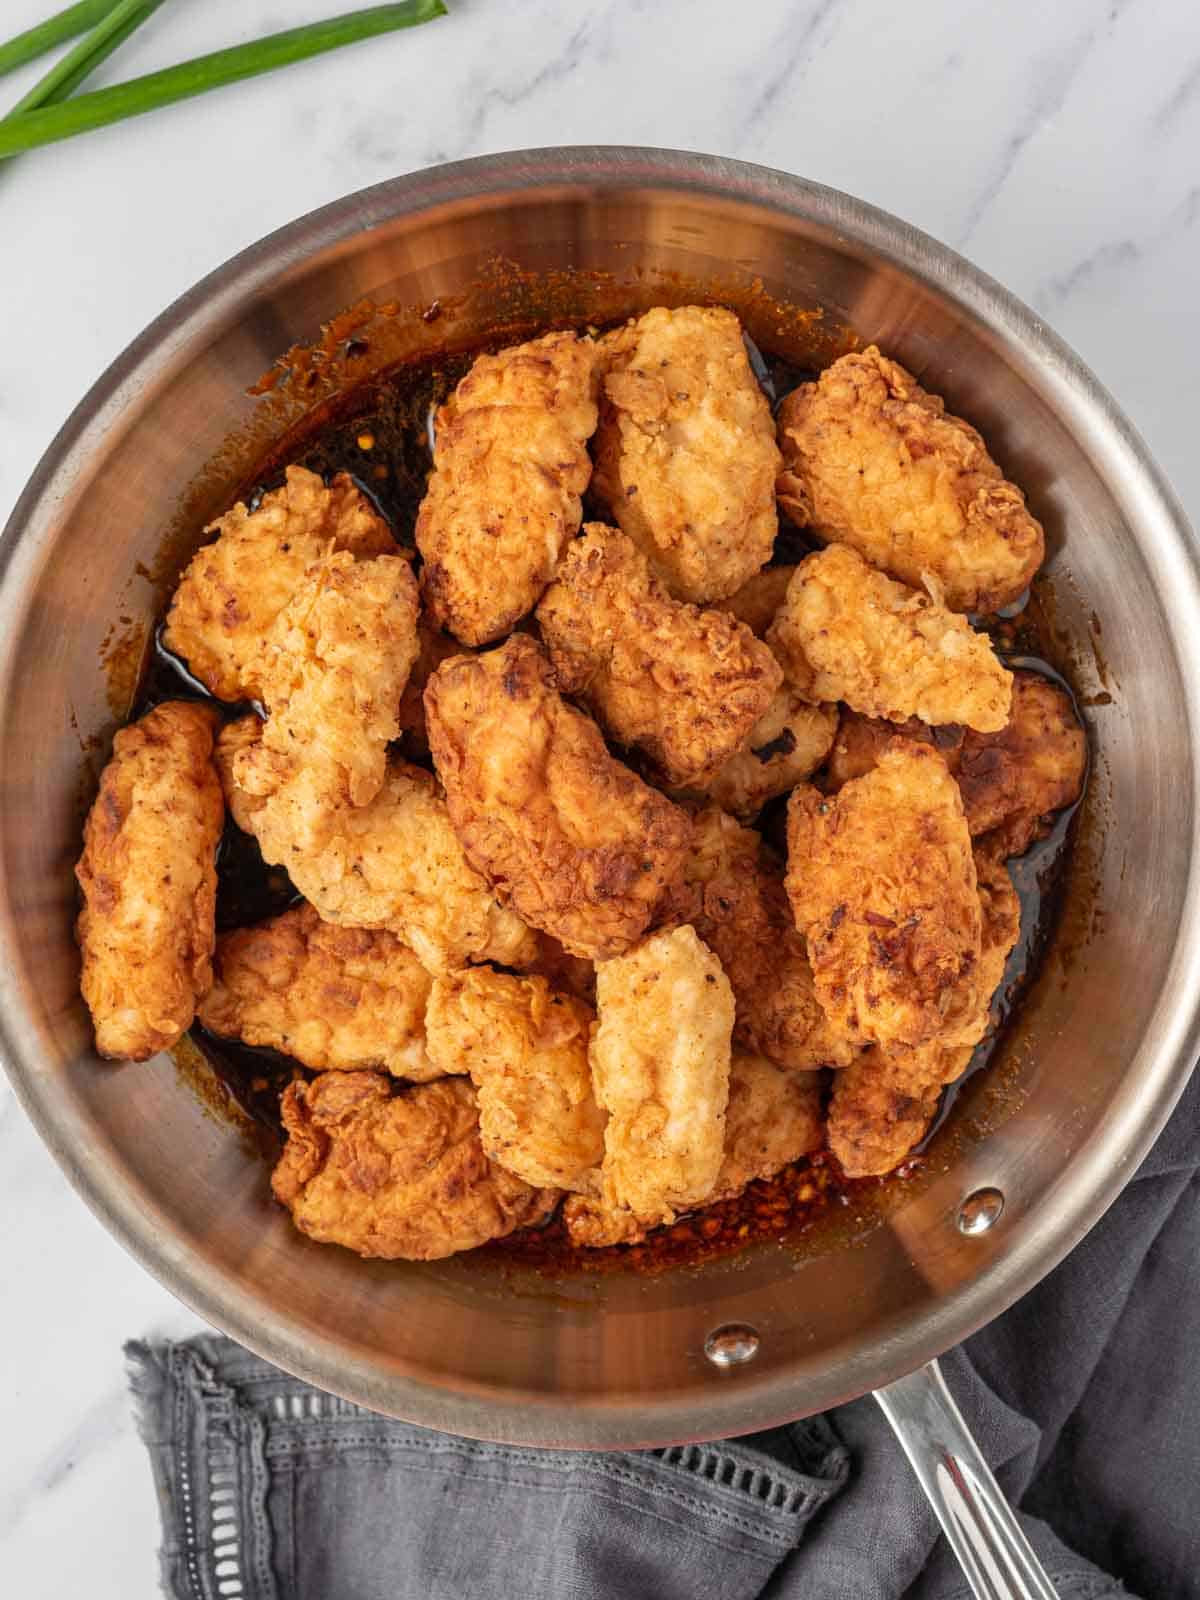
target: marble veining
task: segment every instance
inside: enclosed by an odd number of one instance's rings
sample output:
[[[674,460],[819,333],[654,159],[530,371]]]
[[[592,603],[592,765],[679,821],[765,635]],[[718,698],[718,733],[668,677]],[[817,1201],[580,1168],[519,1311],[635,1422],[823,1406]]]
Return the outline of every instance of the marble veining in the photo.
[[[0,520],[6,517],[40,454],[87,387],[145,323],[204,273],[275,226],[351,190],[434,162],[521,146],[608,141],[681,147],[758,160],[850,191],[949,241],[1014,290],[1068,339],[1119,397],[1195,516],[1200,515],[1200,454],[1194,448],[1200,308],[1195,292],[1200,218],[1200,12],[1171,0],[1067,0],[1021,14],[988,0],[926,0],[920,7],[866,0],[524,0],[517,25],[510,0],[449,0],[450,18],[14,161],[0,172],[0,280],[6,319],[0,350]],[[0,1335],[0,1563],[5,1590],[29,1600],[137,1600],[155,1594],[156,1517],[148,1467],[126,1403],[121,1342],[132,1335],[181,1335],[201,1325],[123,1253],[74,1195],[0,1079],[0,1228],[5,1280]],[[166,4],[97,77],[98,84],[338,9],[327,0],[243,0],[237,7]],[[0,29],[5,35],[53,10],[51,0],[8,0]],[[0,108],[33,80],[29,69],[0,84]]]

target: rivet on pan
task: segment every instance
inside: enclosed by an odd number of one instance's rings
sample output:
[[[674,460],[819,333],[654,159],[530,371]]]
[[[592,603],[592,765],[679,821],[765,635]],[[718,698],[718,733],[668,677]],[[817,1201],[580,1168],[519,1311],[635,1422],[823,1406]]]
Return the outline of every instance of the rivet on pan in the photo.
[[[957,1218],[957,1226],[960,1232],[968,1236],[976,1236],[987,1232],[999,1218],[1004,1208],[1005,1202],[1003,1192],[993,1187],[984,1187],[968,1195],[961,1204]]]
[[[721,1368],[727,1368],[742,1364],[752,1359],[758,1351],[760,1339],[755,1329],[745,1324],[729,1324],[716,1328],[706,1339],[704,1349],[706,1357],[715,1365]]]

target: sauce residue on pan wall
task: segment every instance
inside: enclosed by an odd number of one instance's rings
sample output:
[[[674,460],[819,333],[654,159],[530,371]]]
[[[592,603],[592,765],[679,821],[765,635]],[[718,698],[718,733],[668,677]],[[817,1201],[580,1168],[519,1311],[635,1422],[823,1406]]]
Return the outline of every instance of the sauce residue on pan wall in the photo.
[[[886,1187],[895,1191],[920,1173],[923,1150],[945,1120],[964,1083],[992,1059],[1058,925],[1077,808],[1059,817],[1049,835],[1009,866],[1022,907],[1021,937],[1005,971],[996,1030],[981,1044],[964,1078],[947,1090],[935,1128],[898,1173],[884,1179],[846,1180],[832,1157],[820,1152],[767,1182],[755,1182],[742,1194],[654,1232],[643,1244],[593,1251],[571,1247],[560,1219],[487,1246],[481,1254],[504,1265],[550,1274],[623,1270],[653,1273],[729,1254],[763,1239],[798,1241],[831,1206],[869,1200]],[[296,461],[325,476],[347,471],[390,522],[399,542],[409,548],[430,462],[430,418],[479,351],[512,341],[507,336],[404,364],[325,401],[270,448],[240,493],[250,503],[281,482],[285,466]],[[223,1093],[238,1107],[236,1122],[252,1129],[268,1160],[279,1147],[278,1096],[299,1067],[284,1055],[215,1038],[197,1026],[182,1046],[181,1074],[194,1085],[203,1079],[196,1063],[207,1062],[218,1088],[205,1091],[206,1105],[218,1108]],[[229,822],[218,855],[217,927],[220,932],[276,915],[298,897],[284,870],[265,865],[255,842]],[[1068,687],[1049,659],[1055,645],[1052,630],[1042,628],[1037,583],[1033,604],[988,626],[998,649],[1016,665],[1046,674]],[[178,659],[164,649],[156,633],[135,699],[134,716],[166,698],[212,699]],[[752,348],[756,372],[774,403],[812,374]],[[784,524],[775,553],[778,561],[796,560],[813,547],[801,532]],[[213,702],[228,717],[246,710]],[[605,516],[600,507],[587,505],[584,516]]]

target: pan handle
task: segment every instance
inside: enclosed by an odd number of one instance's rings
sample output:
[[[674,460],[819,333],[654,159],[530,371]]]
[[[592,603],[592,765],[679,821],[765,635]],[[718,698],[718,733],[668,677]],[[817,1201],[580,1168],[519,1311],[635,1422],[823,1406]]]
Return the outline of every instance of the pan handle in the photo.
[[[950,1545],[978,1600],[1056,1600],[1056,1593],[968,1429],[948,1389],[936,1360],[874,1393],[909,1460],[939,1520]]]

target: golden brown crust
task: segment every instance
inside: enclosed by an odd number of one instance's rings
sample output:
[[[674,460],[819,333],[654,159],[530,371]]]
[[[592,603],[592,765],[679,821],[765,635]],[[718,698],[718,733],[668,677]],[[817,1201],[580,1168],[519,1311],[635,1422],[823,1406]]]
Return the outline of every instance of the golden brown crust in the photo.
[[[839,725],[836,706],[810,704],[790,684],[780,686],[741,749],[701,786],[704,795],[740,820],[750,822],[768,801],[791,790],[815,771],[828,755]]]
[[[521,966],[536,959],[539,949],[534,933],[513,911],[499,903],[485,878],[470,865],[451,823],[444,795],[432,775],[394,757],[389,760],[382,787],[371,803],[361,807],[343,806],[329,814],[327,836],[321,849],[306,854],[294,849],[286,863],[293,883],[325,921],[347,927],[388,929],[409,945],[430,972],[455,971],[471,962],[492,961]],[[254,833],[257,816],[254,799],[240,790],[220,749],[230,734],[240,747],[253,742],[259,723],[251,717],[229,725],[218,742],[218,755],[234,820]]]
[[[664,895],[679,881],[690,829],[686,815],[610,756],[594,723],[562,701],[545,654],[528,636],[517,634],[493,652],[448,661],[433,675],[426,692],[426,713],[434,762],[445,786],[450,818],[469,859],[526,922],[553,935],[573,954],[600,960],[628,950],[652,924]]]
[[[782,869],[755,831],[740,826],[717,807],[709,807],[693,820],[693,844],[685,875],[697,898],[690,917],[700,938],[716,954],[731,985],[736,1002],[735,1045],[795,1071],[842,1066],[852,1060],[857,1047],[830,1026],[816,994],[805,941],[794,925],[784,886]]]
[[[235,773],[238,757],[258,744],[262,737],[263,719],[251,712],[226,723],[221,727],[214,746],[213,758],[229,813],[238,827],[247,833],[254,833],[253,820],[265,802],[263,798],[251,794],[239,785]]]
[[[769,1179],[796,1161],[820,1148],[825,1141],[820,1074],[813,1072],[789,1072],[760,1055],[735,1052],[731,1064],[724,1151],[715,1186],[708,1203],[731,1198],[741,1193],[752,1181]]]
[[[477,1090],[482,1145],[488,1157],[534,1186],[579,1189],[603,1158],[605,1117],[594,1097],[587,1050],[593,1011],[576,998],[554,992],[543,977],[520,978],[487,968],[478,968],[435,981],[427,1013],[428,1051],[445,1072],[468,1072]]]
[[[370,1072],[337,1072],[289,1085],[280,1106],[287,1142],[271,1180],[274,1194],[290,1211],[297,1228],[319,1242],[340,1244],[367,1258],[438,1260],[546,1219],[558,1201],[556,1192],[532,1188],[485,1157],[480,1143],[475,1092],[463,1079],[443,1079],[394,1094],[388,1078]]]
[[[777,528],[773,486],[780,462],[769,406],[750,368],[737,316],[721,308],[688,306],[674,309],[657,307],[600,340],[604,397],[595,445],[595,489],[606,501],[622,530],[639,546],[670,593],[695,603],[731,595],[770,559]]]
[[[795,687],[813,702],[841,701],[866,715],[900,722],[913,715],[930,724],[961,723],[985,732],[1003,729],[1010,713],[1012,676],[996,657],[986,636],[974,631],[967,621],[924,595],[871,569],[856,552],[844,545],[832,545],[800,562],[783,606],[768,632],[768,641]]]
[[[936,745],[958,782],[971,835],[987,835],[998,854],[1018,855],[1046,831],[1055,812],[1078,801],[1086,772],[1088,743],[1066,692],[1040,674],[1019,670],[1014,674],[1012,708],[1007,726],[996,734],[982,734],[956,726],[930,728],[913,718],[901,725],[844,712],[828,763],[827,787],[831,790],[871,769],[883,748],[896,735]]]
[[[265,860],[290,869],[296,857],[322,849],[342,809],[364,807],[377,795],[384,779],[388,743],[399,734],[398,705],[416,655],[417,588],[409,564],[396,555],[357,561],[344,551],[330,555],[310,569],[264,639],[252,666],[269,712],[260,740],[241,750],[232,762],[236,784],[263,804],[253,812],[252,823]]]
[[[807,785],[796,788],[789,804],[787,889],[798,929],[805,933],[818,996],[832,1024],[848,1037],[890,1046],[919,1044],[965,1022],[972,1012],[981,947],[981,917],[975,866],[958,789],[939,754],[928,747],[897,739],[888,746],[874,769],[828,798]]]
[[[447,1069],[434,1066],[425,1048],[425,1015],[432,979],[412,952],[388,932],[334,927],[321,921],[313,907],[301,904],[264,923],[225,934],[217,941],[214,985],[198,1006],[197,1019],[214,1034],[281,1051],[312,1070],[376,1070],[417,1081],[433,1079]]]
[[[544,977],[553,989],[569,994],[583,1001],[594,1010],[596,981],[596,969],[593,961],[570,954],[558,940],[540,930],[530,929],[535,944],[532,953],[527,957],[508,963],[524,973]]]
[[[416,541],[424,560],[421,592],[434,619],[465,644],[480,645],[502,637],[533,607],[553,574],[565,542],[577,532],[581,518],[581,497],[592,473],[586,445],[596,425],[596,346],[572,333],[562,332],[479,358],[437,415],[435,466],[416,524]]]
[[[782,673],[770,650],[730,616],[714,608],[702,609],[673,600],[651,572],[641,551],[625,534],[594,522],[569,545],[554,580],[538,607],[537,620],[562,693],[581,698],[616,742],[642,749],[668,785],[703,784],[744,744],[782,681]]]
[[[115,1059],[143,1060],[173,1045],[192,1022],[196,1001],[211,985],[216,883],[215,856],[225,817],[220,785],[211,757],[216,714],[190,702],[165,702],[119,733],[84,828],[84,848],[75,871],[85,901],[76,926],[82,957],[82,991],[93,1017],[99,1054]]]
[[[780,502],[791,517],[825,541],[849,544],[873,565],[914,587],[928,587],[954,611],[992,612],[1016,599],[1031,581],[1044,558],[1043,529],[1027,510],[1021,490],[1004,478],[975,428],[945,411],[943,400],[921,388],[907,371],[873,347],[841,357],[814,382],[801,385],[783,400],[777,421],[784,466],[776,483]]]
[[[265,495],[253,512],[241,501],[204,531],[218,537],[195,554],[175,592],[164,628],[164,643],[215,696],[228,702],[262,697],[262,688],[252,664],[264,636],[290,599],[308,568],[332,550],[347,551],[356,559],[398,553],[391,531],[351,479],[342,472],[327,487],[317,475],[299,466],[289,466],[284,486]]]

